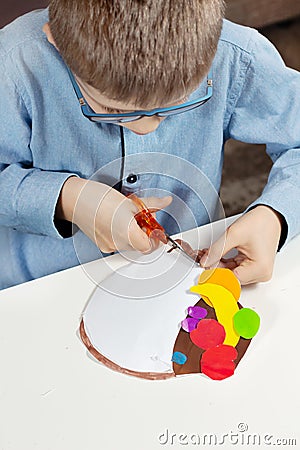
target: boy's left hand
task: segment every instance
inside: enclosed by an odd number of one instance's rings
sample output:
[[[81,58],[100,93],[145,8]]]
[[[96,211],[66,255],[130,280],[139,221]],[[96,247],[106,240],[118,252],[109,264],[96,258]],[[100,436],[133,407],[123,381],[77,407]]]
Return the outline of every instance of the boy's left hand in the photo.
[[[242,285],[271,280],[275,257],[278,247],[281,234],[281,215],[268,206],[263,205],[259,205],[246,213],[233,223],[226,231],[222,237],[215,242],[201,259],[201,265],[206,268],[217,265],[221,258],[228,253],[231,249],[235,248],[239,251],[236,257],[227,259],[223,258],[218,267],[224,267],[232,269]]]

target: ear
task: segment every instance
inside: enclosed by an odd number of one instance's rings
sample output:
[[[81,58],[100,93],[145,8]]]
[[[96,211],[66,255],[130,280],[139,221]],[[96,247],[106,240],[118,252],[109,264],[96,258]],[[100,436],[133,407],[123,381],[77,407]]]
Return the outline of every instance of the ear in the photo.
[[[48,22],[46,23],[45,23],[43,27],[43,31],[46,35],[48,41],[58,50],[57,46],[52,35],[50,27]]]

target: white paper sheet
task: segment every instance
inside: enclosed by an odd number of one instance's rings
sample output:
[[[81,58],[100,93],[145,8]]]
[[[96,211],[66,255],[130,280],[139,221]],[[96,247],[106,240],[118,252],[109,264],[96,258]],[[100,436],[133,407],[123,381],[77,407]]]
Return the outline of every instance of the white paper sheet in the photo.
[[[186,316],[187,307],[197,303],[200,297],[189,292],[189,288],[196,283],[202,269],[175,251],[169,254],[163,249],[159,249],[154,253],[140,257],[138,261],[122,268],[104,280],[100,287],[95,290],[83,314],[85,330],[93,346],[103,355],[121,367],[140,372],[172,372],[172,357],[174,344],[180,328],[180,323]]]

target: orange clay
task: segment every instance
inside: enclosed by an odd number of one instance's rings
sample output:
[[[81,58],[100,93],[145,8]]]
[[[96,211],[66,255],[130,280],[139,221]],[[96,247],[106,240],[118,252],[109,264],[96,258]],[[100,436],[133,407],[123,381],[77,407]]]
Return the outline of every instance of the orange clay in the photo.
[[[213,269],[209,269],[202,272],[198,280],[198,284],[208,283],[222,286],[232,293],[237,302],[239,298],[241,291],[241,286],[238,280],[234,274],[230,269],[222,268],[217,268]]]

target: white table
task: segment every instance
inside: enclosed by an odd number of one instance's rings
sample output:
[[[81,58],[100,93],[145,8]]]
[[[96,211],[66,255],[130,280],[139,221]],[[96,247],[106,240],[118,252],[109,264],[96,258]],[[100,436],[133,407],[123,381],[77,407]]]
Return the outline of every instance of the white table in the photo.
[[[115,373],[89,358],[77,334],[81,313],[95,286],[80,266],[0,292],[0,450],[143,450],[195,448],[209,447],[210,438],[219,448],[276,448],[278,439],[297,439],[297,445],[284,445],[284,448],[300,448],[299,416],[300,366],[299,362],[300,288],[300,236],[291,242],[277,257],[272,281],[243,289],[241,303],[254,309],[261,315],[261,328],[240,364],[234,376],[221,382],[215,382],[200,375],[190,375],[166,381],[147,381]],[[204,241],[208,239],[211,229],[207,226],[200,228]],[[103,267],[103,261],[89,263],[99,274]],[[186,233],[185,238],[193,243],[193,231]],[[117,266],[120,262],[118,256],[114,256],[111,263]],[[222,223],[218,222],[213,227],[218,231]],[[260,447],[252,446],[259,438]]]

